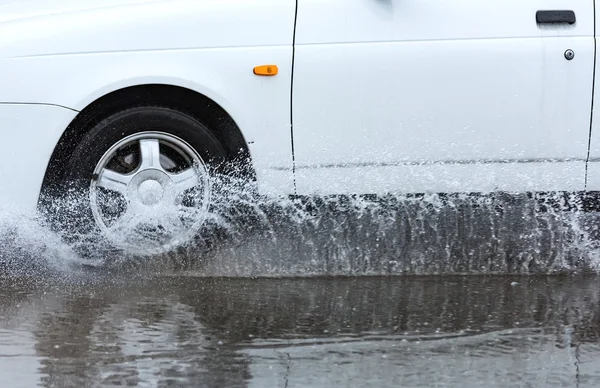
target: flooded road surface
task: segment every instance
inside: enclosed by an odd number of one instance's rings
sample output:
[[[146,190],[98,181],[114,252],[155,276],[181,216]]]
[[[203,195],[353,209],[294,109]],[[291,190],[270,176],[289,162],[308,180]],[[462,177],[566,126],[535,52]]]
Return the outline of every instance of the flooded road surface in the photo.
[[[90,386],[189,387],[481,387],[531,386],[600,387],[600,278],[595,276],[515,277],[487,276],[321,278],[291,279],[237,279],[182,277],[135,278],[128,277],[99,279],[74,281],[7,278],[0,281],[0,387],[86,387]]]

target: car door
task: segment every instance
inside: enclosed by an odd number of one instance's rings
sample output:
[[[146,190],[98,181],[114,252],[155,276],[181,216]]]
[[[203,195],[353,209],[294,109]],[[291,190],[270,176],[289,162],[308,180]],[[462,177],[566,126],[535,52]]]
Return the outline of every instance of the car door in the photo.
[[[584,189],[585,163],[588,149],[594,61],[594,0],[459,0],[455,1],[433,0],[299,0],[295,38],[295,54],[292,97],[294,155],[297,192],[347,193],[484,191],[495,190],[559,190]]]

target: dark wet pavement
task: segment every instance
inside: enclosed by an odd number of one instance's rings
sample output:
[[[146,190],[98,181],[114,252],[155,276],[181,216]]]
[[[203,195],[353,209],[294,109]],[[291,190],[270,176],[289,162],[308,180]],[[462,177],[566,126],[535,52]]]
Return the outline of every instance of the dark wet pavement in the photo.
[[[481,276],[276,279],[219,279],[188,277],[133,278],[129,277],[74,281],[7,278],[0,281],[0,387],[92,387],[96,386],[181,387],[491,387],[522,386],[600,387],[600,277],[591,276],[519,277]]]

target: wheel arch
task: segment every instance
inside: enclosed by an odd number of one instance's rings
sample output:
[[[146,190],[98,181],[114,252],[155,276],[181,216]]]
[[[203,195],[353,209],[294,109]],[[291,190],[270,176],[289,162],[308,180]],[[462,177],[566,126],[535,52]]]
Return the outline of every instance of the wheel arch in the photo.
[[[63,132],[54,149],[46,169],[42,187],[45,191],[52,188],[61,180],[61,166],[72,154],[74,147],[78,144],[85,133],[102,120],[113,114],[123,110],[141,106],[150,106],[154,105],[172,108],[189,114],[204,124],[211,130],[226,149],[230,161],[229,172],[241,175],[252,180],[256,179],[247,142],[241,130],[231,115],[219,104],[212,99],[197,91],[182,86],[160,83],[148,83],[119,88],[94,99],[85,105]]]

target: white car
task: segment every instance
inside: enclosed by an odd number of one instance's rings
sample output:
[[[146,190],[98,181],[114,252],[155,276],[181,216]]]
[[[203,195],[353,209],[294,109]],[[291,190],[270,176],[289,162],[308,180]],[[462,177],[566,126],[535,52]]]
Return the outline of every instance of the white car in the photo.
[[[3,128],[0,155],[0,199],[35,212],[44,193],[77,183],[86,191],[85,204],[94,227],[120,235],[127,222],[162,209],[184,205],[182,195],[194,190],[192,208],[206,209],[211,199],[211,175],[215,166],[245,166],[238,168],[264,195],[422,193],[434,192],[551,191],[600,191],[600,121],[593,110],[596,61],[595,10],[594,0],[322,0],[0,0],[0,124]],[[122,201],[114,215],[102,207],[107,192]],[[178,224],[187,231],[199,226]]]

